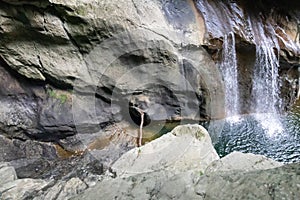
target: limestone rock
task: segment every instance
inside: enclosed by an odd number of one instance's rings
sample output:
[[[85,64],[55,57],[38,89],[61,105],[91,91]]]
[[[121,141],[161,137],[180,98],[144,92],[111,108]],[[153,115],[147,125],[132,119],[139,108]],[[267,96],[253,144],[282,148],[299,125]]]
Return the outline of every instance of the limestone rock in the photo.
[[[16,180],[17,178],[17,176],[14,168],[7,163],[0,163],[0,186],[12,181]]]
[[[60,181],[47,190],[44,194],[39,194],[35,195],[33,199],[36,200],[48,199],[51,200],[60,200],[69,199],[74,196],[75,196],[79,193],[80,193],[87,188],[87,185],[77,177],[74,177],[67,181]]]
[[[29,198],[33,196],[39,191],[46,187],[48,184],[48,182],[43,180],[35,179],[18,179],[11,182],[9,182],[1,186],[0,187],[0,198],[3,199],[24,199]]]
[[[92,200],[101,198],[105,200],[112,199],[195,199],[197,198],[194,192],[193,193],[194,177],[198,177],[198,173],[196,174],[190,171],[181,173],[176,175],[167,171],[157,171],[151,173],[139,174],[129,177],[123,178],[118,177],[114,179],[107,179],[97,184],[93,187],[88,189],[81,194],[74,198],[79,200],[83,198]]]
[[[221,159],[213,162],[209,165],[205,171],[205,175],[213,172],[222,171],[231,171],[235,170],[246,171],[261,170],[279,167],[283,165],[283,163],[278,162],[261,155],[257,155],[249,153],[234,152],[229,154]]]
[[[197,194],[199,199],[259,199],[267,200],[272,199],[297,199],[300,194],[300,186],[299,184],[300,178],[299,174],[300,166],[299,164],[292,164],[272,169],[264,170],[257,170],[248,172],[240,171],[230,171],[221,173],[217,173],[210,175],[205,175],[200,178],[195,187],[195,191]]]
[[[176,173],[192,169],[197,169],[200,171],[204,171],[209,164],[215,160],[220,159],[213,147],[208,133],[201,125],[183,125],[177,127],[171,132],[162,136],[159,138],[139,148],[133,149],[126,153],[112,165],[112,169],[116,171],[118,176],[128,176],[141,173],[147,173],[159,170],[169,170]]]
[[[99,2],[91,1],[79,2],[60,1],[50,0],[48,7],[53,7],[55,12],[48,12],[32,6],[22,7],[2,3],[0,13],[6,16],[1,24],[2,33],[7,37],[0,42],[7,45],[2,47],[0,51],[4,60],[15,70],[26,77],[35,79],[44,80],[49,77],[68,85],[73,85],[73,81],[77,78],[81,79],[89,74],[85,59],[81,52],[88,52],[98,43],[99,43],[115,34],[136,29],[150,30],[154,34],[161,35],[178,44],[182,43],[198,45],[202,43],[199,39],[199,32],[196,28],[195,16],[189,15],[184,18],[185,23],[176,30],[169,23],[160,7],[161,3],[158,1],[121,1]],[[17,42],[3,43],[10,38],[12,36],[16,39],[27,38],[21,42]],[[180,5],[191,10],[191,4],[184,3]],[[18,18],[15,13],[22,13],[24,20]],[[11,3],[18,4],[18,0]],[[189,37],[186,37],[185,33],[189,33]],[[32,42],[32,35],[36,36]],[[183,15],[184,11],[177,14]],[[28,1],[23,4],[31,4]],[[144,39],[148,39],[146,34]]]
[[[196,170],[192,170],[175,174],[163,170],[149,173],[138,174],[128,177],[118,177],[114,179],[107,179],[100,182],[93,187],[88,189],[73,199],[114,199],[173,199],[223,199],[227,200],[234,199],[297,199],[300,194],[299,191],[300,187],[299,183],[300,179],[299,172],[300,168],[299,164],[294,164],[266,170],[240,171],[235,171],[217,172],[213,174],[205,175]]]

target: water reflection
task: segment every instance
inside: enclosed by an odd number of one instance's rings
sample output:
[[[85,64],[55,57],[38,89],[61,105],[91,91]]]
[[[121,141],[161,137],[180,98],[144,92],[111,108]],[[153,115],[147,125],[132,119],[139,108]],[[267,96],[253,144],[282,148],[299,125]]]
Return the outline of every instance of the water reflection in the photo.
[[[273,119],[269,114],[249,115],[241,116],[239,121],[233,121],[229,119],[221,122],[213,122],[216,123],[222,123],[222,130],[218,137],[214,137],[213,140],[216,149],[221,157],[226,155],[234,151],[238,151],[248,153],[252,153],[264,155],[275,160],[288,163],[300,161],[300,101],[297,106],[296,104],[290,112],[274,121],[268,119]],[[258,118],[263,119],[264,123],[259,123]]]

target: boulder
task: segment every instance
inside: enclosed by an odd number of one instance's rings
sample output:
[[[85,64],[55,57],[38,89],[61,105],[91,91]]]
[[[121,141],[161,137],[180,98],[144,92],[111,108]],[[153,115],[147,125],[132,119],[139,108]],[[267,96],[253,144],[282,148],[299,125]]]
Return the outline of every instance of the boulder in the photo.
[[[136,174],[154,172],[152,171],[163,170],[172,171],[173,173],[177,173],[189,170],[190,169],[196,169],[203,172],[211,162],[220,159],[213,147],[208,133],[201,125],[182,125],[175,128],[169,133],[164,135],[157,139],[139,148],[135,148],[122,155],[112,166],[112,170],[116,172],[118,176],[128,176]]]
[[[172,199],[273,199],[292,199],[297,197],[299,187],[299,164],[286,165],[272,160],[260,155],[248,154],[237,152],[233,152],[220,160],[212,146],[210,138],[205,129],[199,125],[183,125],[177,127],[171,132],[138,148],[133,149],[125,154],[113,164],[112,169],[117,175],[112,178],[108,177],[104,178],[102,180],[73,199]]]
[[[74,196],[75,196],[79,193],[80,193],[87,188],[87,185],[77,177],[75,177],[65,181],[60,181],[47,190],[42,194],[38,194],[43,192],[41,192],[41,191],[32,197],[34,197],[33,200],[41,200],[45,199],[54,200],[60,200],[69,199]]]
[[[0,163],[0,186],[12,181],[16,180],[17,178],[17,176],[14,168],[7,163]]]
[[[88,189],[81,194],[73,198],[74,199],[102,199],[106,200],[111,199],[196,199],[197,197],[193,191],[193,184],[194,177],[199,176],[199,173],[196,174],[190,171],[182,173],[175,175],[169,171],[162,170],[149,173],[139,174],[134,175],[129,177],[125,177],[112,179],[105,179],[101,182],[97,183],[94,187]]]
[[[28,160],[33,159],[44,158],[53,159],[58,158],[58,156],[56,152],[56,149],[54,145],[49,143],[39,142],[31,140],[21,141],[23,140],[13,139],[9,139],[5,137],[0,135],[0,143],[1,147],[0,154],[1,152],[0,161],[10,161],[27,158]]]
[[[19,179],[12,181],[0,186],[0,198],[3,199],[22,199],[31,198],[39,191],[45,188],[49,183],[48,181],[37,179]]]
[[[227,155],[221,159],[213,162],[206,168],[205,173],[206,174],[208,174],[219,171],[231,171],[235,170],[246,171],[261,170],[279,167],[283,165],[283,163],[278,162],[261,155],[257,155],[250,153],[233,152]]]

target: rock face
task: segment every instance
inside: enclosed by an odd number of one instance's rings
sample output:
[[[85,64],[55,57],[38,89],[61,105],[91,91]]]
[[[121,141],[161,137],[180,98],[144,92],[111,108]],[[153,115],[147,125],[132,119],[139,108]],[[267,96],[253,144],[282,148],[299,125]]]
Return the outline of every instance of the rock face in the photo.
[[[0,72],[2,77],[0,89],[0,103],[1,107],[0,122],[1,133],[7,137],[28,140],[34,139],[45,142],[54,142],[59,144],[65,149],[73,151],[86,149],[89,144],[81,144],[80,134],[95,134],[94,139],[102,135],[102,129],[112,123],[123,121],[134,124],[139,122],[139,116],[134,116],[134,106],[144,110],[150,122],[170,120],[207,120],[211,118],[224,117],[222,80],[217,68],[206,50],[202,47],[204,34],[204,25],[199,16],[192,1],[171,2],[163,1],[121,1],[99,2],[90,0],[73,2],[66,1],[46,0],[43,1],[0,1]]]
[[[299,164],[293,164],[273,169],[256,171],[248,172],[232,172],[221,174],[215,174],[207,176],[200,178],[197,184],[195,191],[202,199],[271,199],[297,199],[300,194],[299,191],[299,184],[297,184],[300,179],[299,174]]]

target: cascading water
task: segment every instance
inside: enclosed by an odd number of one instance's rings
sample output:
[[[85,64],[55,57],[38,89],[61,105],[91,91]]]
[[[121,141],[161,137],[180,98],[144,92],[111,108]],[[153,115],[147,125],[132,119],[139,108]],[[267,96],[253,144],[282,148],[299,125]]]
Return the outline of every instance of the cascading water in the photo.
[[[235,37],[233,32],[228,33],[230,34],[224,36],[223,48],[222,61],[220,64],[220,69],[223,75],[223,77],[225,85],[225,107],[226,117],[231,117],[235,116],[239,114],[239,93],[238,84],[237,63],[235,45]]]
[[[252,96],[253,94],[253,108],[252,108],[255,113],[277,113],[277,108],[279,101],[279,97],[278,80],[277,82],[278,76],[278,71],[279,63],[277,58],[274,52],[272,47],[262,45],[257,47],[256,54],[256,62],[254,67]]]
[[[292,52],[300,52],[299,44],[294,42],[281,26],[283,22],[278,23],[276,16],[276,9],[270,11],[270,13],[266,13],[264,9],[260,9],[259,5],[254,5],[247,13],[247,9],[243,9],[239,1],[223,0],[225,1],[196,0],[196,6],[201,13],[205,22],[206,28],[206,38],[212,49],[219,45],[215,40],[224,37],[222,60],[220,63],[220,69],[223,75],[225,87],[225,107],[227,119],[223,120],[215,120],[210,123],[210,130],[213,142],[217,151],[220,156],[224,156],[234,151],[239,151],[249,153],[261,154],[279,161],[286,162],[298,162],[300,159],[300,126],[299,122],[300,118],[300,100],[294,110],[282,115],[282,103],[280,97],[279,59],[280,47]],[[235,48],[235,38],[237,41],[240,54],[236,55]],[[237,69],[237,59],[239,62],[239,71]],[[245,45],[245,41],[252,45]],[[255,45],[256,52],[252,51]],[[241,115],[237,118],[232,116]],[[239,74],[243,75],[240,77],[236,76]],[[241,87],[238,88],[239,83]]]
[[[268,46],[258,46],[256,52],[256,63],[254,68],[252,96],[253,100],[253,112],[257,113],[255,117],[269,136],[275,136],[275,135],[283,132],[283,128],[281,123],[278,109],[280,108],[279,88],[278,73],[279,62],[274,52],[272,47]]]
[[[283,127],[281,123],[279,114],[281,106],[281,101],[279,97],[280,90],[279,89],[280,84],[278,71],[279,67],[279,55],[276,55],[275,48],[279,53],[280,49],[277,39],[267,37],[264,29],[263,24],[260,20],[250,20],[257,23],[254,24],[255,32],[258,33],[255,38],[256,48],[256,57],[255,64],[253,72],[252,85],[252,112],[256,113],[255,118],[266,132],[267,136],[275,136],[275,135],[283,132]],[[275,32],[272,34],[275,35]],[[252,32],[253,30],[251,26]]]

